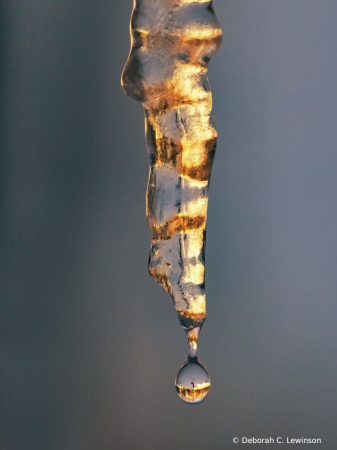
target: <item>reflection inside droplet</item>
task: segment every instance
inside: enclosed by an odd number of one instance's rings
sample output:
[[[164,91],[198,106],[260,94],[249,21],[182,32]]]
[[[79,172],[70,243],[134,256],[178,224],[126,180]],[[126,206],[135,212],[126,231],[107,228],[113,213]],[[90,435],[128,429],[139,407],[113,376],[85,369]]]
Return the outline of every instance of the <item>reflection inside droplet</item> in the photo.
[[[200,362],[197,357],[189,357],[178,373],[175,381],[176,389],[180,398],[187,403],[197,403],[202,401],[208,393],[210,388],[210,378],[208,373],[204,366]]]

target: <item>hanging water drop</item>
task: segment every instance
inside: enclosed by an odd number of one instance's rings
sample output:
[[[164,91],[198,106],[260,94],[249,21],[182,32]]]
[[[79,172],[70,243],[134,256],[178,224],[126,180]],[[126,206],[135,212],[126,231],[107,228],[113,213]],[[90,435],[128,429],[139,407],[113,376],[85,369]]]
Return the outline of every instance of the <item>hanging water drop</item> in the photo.
[[[210,378],[206,369],[199,360],[197,354],[197,344],[200,328],[198,327],[193,329],[188,333],[189,347],[189,355],[187,360],[178,372],[175,382],[176,389],[180,398],[187,403],[199,403],[205,398],[209,391],[210,387]]]

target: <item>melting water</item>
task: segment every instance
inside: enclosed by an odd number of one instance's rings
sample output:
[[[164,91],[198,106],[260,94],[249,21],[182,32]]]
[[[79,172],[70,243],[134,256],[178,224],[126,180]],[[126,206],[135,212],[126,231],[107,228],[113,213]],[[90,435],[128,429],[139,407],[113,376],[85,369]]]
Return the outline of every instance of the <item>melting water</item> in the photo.
[[[198,403],[204,399],[210,388],[210,378],[208,372],[199,360],[197,356],[197,342],[200,329],[201,328],[197,327],[188,332],[189,348],[189,355],[187,360],[178,372],[175,383],[179,397],[186,402],[191,403]]]
[[[176,389],[183,400],[190,403],[200,402],[208,393],[210,386],[210,378],[197,356],[197,339],[206,317],[205,276],[205,258],[206,226],[209,183],[217,139],[214,117],[212,111],[212,96],[207,75],[208,63],[221,44],[222,32],[213,9],[212,0],[135,0],[131,21],[131,49],[122,77],[122,86],[126,95],[144,104],[146,137],[150,169],[147,193],[147,215],[151,236],[151,249],[149,259],[149,273],[167,292],[177,312],[180,323],[187,332],[190,348],[189,358],[179,371],[176,380]]]

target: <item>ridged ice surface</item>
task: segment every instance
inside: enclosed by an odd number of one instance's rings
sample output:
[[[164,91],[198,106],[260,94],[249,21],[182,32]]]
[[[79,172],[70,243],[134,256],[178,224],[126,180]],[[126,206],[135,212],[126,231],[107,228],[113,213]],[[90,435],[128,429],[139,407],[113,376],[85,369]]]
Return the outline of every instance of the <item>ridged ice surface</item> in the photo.
[[[209,183],[217,139],[217,135],[212,109],[212,97],[207,76],[208,63],[221,44],[222,32],[212,7],[212,1],[170,0],[135,0],[131,21],[131,51],[122,76],[122,86],[128,96],[143,103],[145,111],[146,136],[150,167],[147,195],[147,214],[152,240],[149,261],[149,273],[168,292],[185,328],[201,326],[206,316],[205,281],[205,237]]]

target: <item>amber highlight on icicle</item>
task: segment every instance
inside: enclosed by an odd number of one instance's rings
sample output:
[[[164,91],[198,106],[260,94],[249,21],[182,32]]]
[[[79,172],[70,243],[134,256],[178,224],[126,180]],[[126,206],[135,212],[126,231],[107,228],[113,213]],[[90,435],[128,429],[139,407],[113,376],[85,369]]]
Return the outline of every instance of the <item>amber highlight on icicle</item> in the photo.
[[[130,27],[131,37],[131,50],[122,75],[123,90],[128,96],[143,103],[145,112],[146,136],[150,168],[147,195],[147,214],[152,240],[149,262],[149,273],[167,291],[179,314],[193,320],[189,326],[200,325],[200,318],[206,318],[205,282],[205,236],[209,183],[217,139],[217,134],[212,109],[212,96],[207,76],[208,63],[221,44],[222,32],[212,6],[212,1],[200,0],[135,0]],[[192,317],[198,318],[195,325]]]

